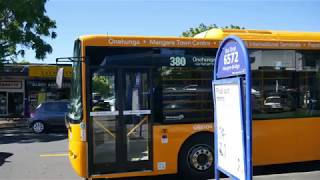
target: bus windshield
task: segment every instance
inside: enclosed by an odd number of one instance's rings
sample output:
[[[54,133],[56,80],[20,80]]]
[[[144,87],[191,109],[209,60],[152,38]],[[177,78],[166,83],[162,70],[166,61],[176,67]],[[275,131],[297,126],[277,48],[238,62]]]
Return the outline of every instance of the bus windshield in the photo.
[[[73,120],[71,121],[81,121],[82,110],[81,95],[81,61],[80,54],[81,56],[80,49],[81,51],[80,45],[80,41],[76,41],[75,43],[74,50],[74,57],[80,57],[75,59],[72,66],[73,71],[72,72],[72,76],[70,104],[70,109],[68,115],[69,118]]]

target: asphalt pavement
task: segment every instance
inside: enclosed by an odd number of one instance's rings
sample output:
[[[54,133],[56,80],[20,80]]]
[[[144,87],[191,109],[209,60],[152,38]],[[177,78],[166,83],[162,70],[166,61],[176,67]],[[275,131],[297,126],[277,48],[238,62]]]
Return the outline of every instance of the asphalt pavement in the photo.
[[[0,122],[0,180],[48,179],[53,180],[58,179],[77,180],[81,179],[76,175],[72,169],[67,156],[67,131],[59,130],[44,134],[35,134],[23,124],[23,119],[21,122],[17,121],[13,122]],[[261,175],[255,175],[253,179],[258,180],[320,180],[320,163],[303,163],[298,165],[282,166],[274,166],[261,170],[261,168],[257,174],[263,174]],[[151,180],[158,179],[180,179],[175,176],[162,176],[158,177],[142,178]],[[135,179],[143,179],[141,178],[132,178]]]
[[[77,180],[81,179],[74,172],[70,166],[66,152],[67,152],[67,135],[66,131],[61,131],[51,132],[47,134],[35,134],[22,123],[24,122],[15,122],[23,124],[14,124],[13,122],[9,122],[6,124],[2,122],[0,126],[0,179],[3,180],[20,180],[43,179],[64,179]]]

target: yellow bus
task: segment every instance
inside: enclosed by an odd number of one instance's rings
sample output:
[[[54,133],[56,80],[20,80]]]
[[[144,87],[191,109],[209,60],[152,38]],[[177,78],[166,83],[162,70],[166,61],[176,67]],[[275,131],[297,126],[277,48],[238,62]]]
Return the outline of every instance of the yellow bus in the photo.
[[[214,29],[200,34],[195,38],[165,37],[147,37],[96,35],[83,36],[76,40],[74,47],[71,105],[70,111],[66,117],[69,140],[69,158],[73,168],[79,176],[90,179],[141,176],[149,176],[178,173],[187,178],[208,178],[213,176],[214,157],[213,152],[213,109],[211,83],[215,55],[220,42],[231,33],[244,39],[249,49],[252,72],[253,128],[253,162],[254,166],[320,160],[320,143],[317,139],[320,135],[320,74],[320,33],[269,31],[247,30],[226,30]]]

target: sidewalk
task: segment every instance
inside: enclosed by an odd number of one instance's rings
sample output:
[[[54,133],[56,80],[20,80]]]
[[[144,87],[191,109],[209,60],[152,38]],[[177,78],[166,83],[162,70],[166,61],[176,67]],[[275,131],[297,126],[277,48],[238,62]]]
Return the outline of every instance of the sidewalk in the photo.
[[[0,118],[0,129],[3,128],[21,127],[25,126],[26,128],[27,124],[27,119],[23,118]]]
[[[319,180],[320,178],[320,171],[312,171],[308,172],[299,172],[293,173],[277,174],[263,175],[253,176],[252,180]],[[221,178],[221,180],[230,180],[230,178]],[[209,179],[212,180],[216,180],[214,179]]]
[[[312,171],[310,172],[305,172],[291,173],[281,174],[263,175],[253,177],[253,180],[319,180],[320,178],[320,171]]]

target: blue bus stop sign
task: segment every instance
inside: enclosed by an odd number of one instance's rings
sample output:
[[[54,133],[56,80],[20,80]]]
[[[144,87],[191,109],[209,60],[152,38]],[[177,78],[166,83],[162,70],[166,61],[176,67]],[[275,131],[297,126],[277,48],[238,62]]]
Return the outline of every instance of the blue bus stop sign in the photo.
[[[247,55],[245,46],[242,43],[239,38],[231,36],[230,37],[225,39],[220,46],[220,47],[217,54],[216,75],[217,79],[235,76],[242,75],[246,74],[246,59],[248,59],[248,55]]]
[[[243,41],[239,38],[235,36],[227,36],[220,45],[217,53],[213,76],[212,88],[213,92],[214,110],[215,122],[214,120],[215,134],[215,169],[216,179],[219,180],[220,176],[220,172],[222,172],[233,179],[246,180],[252,180],[252,128],[251,105],[251,69],[247,49]]]

